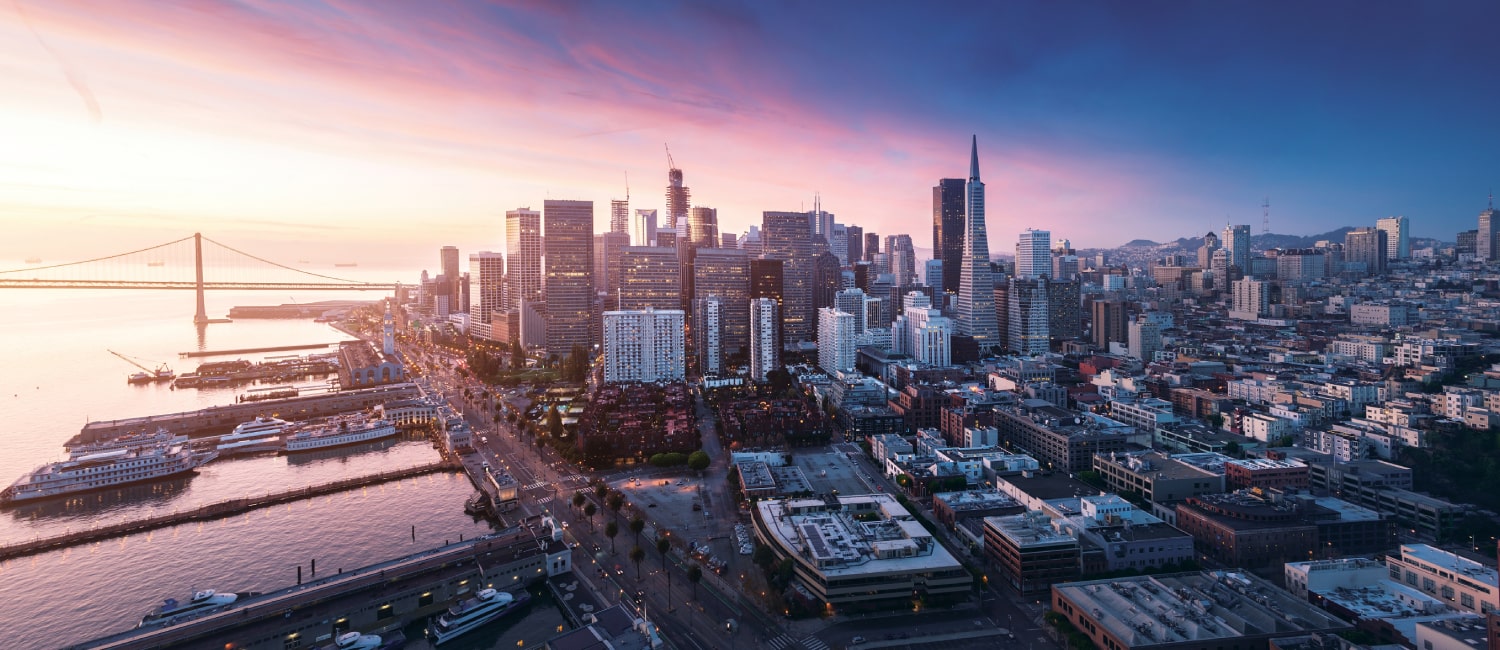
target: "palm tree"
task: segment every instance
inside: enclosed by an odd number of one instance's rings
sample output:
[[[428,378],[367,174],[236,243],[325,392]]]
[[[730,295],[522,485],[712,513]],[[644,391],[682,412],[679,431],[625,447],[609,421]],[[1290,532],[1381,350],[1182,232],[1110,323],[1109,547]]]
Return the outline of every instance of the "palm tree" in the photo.
[[[585,495],[580,491],[574,493],[572,500],[572,504],[575,509],[581,507],[585,501]]]
[[[614,539],[619,531],[619,527],[618,523],[614,521],[609,521],[605,529],[605,535],[611,540],[611,554],[615,555],[615,546]]]
[[[619,492],[614,492],[609,494],[606,500],[606,504],[614,513],[617,519],[618,518],[620,510],[624,503],[623,497]]]
[[[602,482],[595,483],[593,487],[596,499],[600,500],[604,500],[609,491],[608,485]]]
[[[643,531],[645,524],[644,520],[637,514],[629,523],[629,527],[635,538],[635,543],[639,546],[640,538],[640,533]]]
[[[688,581],[693,585],[693,596],[694,600],[697,600],[696,589],[696,585],[701,581],[703,574],[701,567],[696,564],[691,564],[686,571]]]
[[[670,540],[665,537],[659,537],[656,541],[656,548],[661,557],[663,571],[665,571],[667,558],[671,547]]]
[[[590,525],[591,531],[595,528],[591,520],[596,513],[597,509],[593,502],[587,502],[584,507],[584,514],[588,517]]]
[[[637,577],[639,581],[641,578],[640,562],[645,558],[646,554],[645,550],[638,545],[634,545],[629,553],[629,557],[637,565]]]

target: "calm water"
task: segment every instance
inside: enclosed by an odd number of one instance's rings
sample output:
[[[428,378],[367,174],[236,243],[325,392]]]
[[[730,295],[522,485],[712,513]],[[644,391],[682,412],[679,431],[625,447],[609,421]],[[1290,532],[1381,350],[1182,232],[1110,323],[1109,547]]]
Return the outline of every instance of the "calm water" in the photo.
[[[129,628],[161,598],[204,588],[268,592],[295,583],[296,567],[316,558],[321,572],[353,568],[490,530],[462,513],[461,503],[474,489],[462,475],[435,474],[266,509],[218,521],[190,524],[0,563],[0,634],[6,648],[52,648]],[[124,381],[135,369],[107,350],[170,365],[178,373],[192,371],[200,361],[292,354],[283,352],[197,359],[179,358],[178,352],[339,341],[348,337],[327,326],[306,320],[247,320],[208,326],[201,342],[192,321],[192,292],[0,290],[0,486],[38,465],[66,457],[61,446],[88,421],[180,411],[233,402],[243,388],[170,390],[166,384],[131,386]],[[246,495],[287,489],[430,462],[439,458],[427,440],[410,436],[327,454],[294,457],[260,456],[215,461],[188,478],[90,495],[66,506],[56,503],[0,510],[0,543],[53,535],[84,527],[165,513]],[[558,616],[550,604],[493,631],[479,646],[516,648],[516,641],[539,642]],[[208,314],[222,317],[232,305],[292,303],[292,297],[264,292],[208,293]],[[296,295],[296,301],[379,298],[376,294],[342,293]]]

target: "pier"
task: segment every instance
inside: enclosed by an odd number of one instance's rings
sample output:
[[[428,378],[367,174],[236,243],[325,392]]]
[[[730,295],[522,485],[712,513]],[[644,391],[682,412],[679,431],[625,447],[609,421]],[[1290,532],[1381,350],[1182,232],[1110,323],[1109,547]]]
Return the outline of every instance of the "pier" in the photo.
[[[337,343],[323,343],[319,344],[310,344],[275,346],[251,348],[216,350],[189,351],[178,353],[182,357],[199,357],[266,352],[301,350],[326,348],[337,345]]]
[[[482,586],[514,591],[572,570],[572,550],[554,536],[539,536],[526,529],[513,529],[326,577],[239,602],[230,609],[166,627],[132,630],[69,647],[126,650],[155,648],[272,650],[328,644],[344,630],[393,636],[409,623],[442,612],[457,598],[470,596]]]
[[[258,496],[228,500],[189,510],[139,520],[124,522],[47,538],[0,546],[0,560],[12,558],[190,522],[216,519],[235,515],[252,510],[318,496],[444,471],[458,471],[463,468],[453,462],[445,460],[420,466],[389,471],[376,474]]]
[[[135,433],[153,433],[158,429],[165,429],[173,434],[201,437],[226,433],[235,427],[260,415],[273,415],[290,420],[303,420],[370,408],[390,401],[418,397],[420,392],[414,383],[402,383],[334,393],[218,406],[189,412],[90,422],[84,426],[79,434],[67,442],[66,447],[114,438]]]

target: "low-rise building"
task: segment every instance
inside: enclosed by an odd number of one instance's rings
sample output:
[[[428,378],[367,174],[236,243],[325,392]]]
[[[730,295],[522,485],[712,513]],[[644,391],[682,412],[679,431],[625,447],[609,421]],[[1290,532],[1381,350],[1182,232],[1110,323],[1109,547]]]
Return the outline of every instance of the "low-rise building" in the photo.
[[[1265,648],[1272,637],[1349,630],[1350,625],[1306,602],[1301,601],[1259,577],[1247,573],[1228,571],[1199,572],[1088,581],[1053,585],[1050,609],[1063,616],[1098,648],[1117,650],[1140,648]]]
[[[1230,460],[1224,464],[1226,488],[1230,490],[1253,488],[1303,489],[1309,487],[1309,467],[1304,463],[1294,459],[1283,459],[1279,460],[1259,458]]]
[[[971,575],[893,496],[887,494],[841,496],[829,499],[764,500],[756,504],[754,522],[757,540],[771,548],[778,559],[792,559],[794,579],[817,599],[833,607],[867,608],[910,607],[914,596],[937,602],[965,597],[974,583]]]
[[[1117,453],[1096,455],[1094,459],[1094,471],[1098,472],[1109,488],[1117,492],[1136,492],[1150,502],[1175,502],[1197,495],[1223,493],[1226,485],[1224,474],[1178,460],[1162,452],[1151,451],[1140,453]]]
[[[1386,561],[1390,578],[1428,594],[1439,598],[1449,606],[1464,611],[1482,614],[1500,611],[1500,577],[1495,569],[1458,555],[1426,544],[1402,544],[1397,553],[1387,556]]]
[[[939,522],[954,527],[966,519],[1020,514],[1026,511],[1025,507],[1012,497],[994,490],[967,490],[934,494],[932,508],[934,515]]]
[[[1002,577],[1011,587],[1024,594],[1045,590],[1054,584],[1075,579],[1080,575],[1080,545],[1077,539],[1054,528],[1052,518],[1039,510],[1017,515],[984,518],[985,555],[999,570]]]

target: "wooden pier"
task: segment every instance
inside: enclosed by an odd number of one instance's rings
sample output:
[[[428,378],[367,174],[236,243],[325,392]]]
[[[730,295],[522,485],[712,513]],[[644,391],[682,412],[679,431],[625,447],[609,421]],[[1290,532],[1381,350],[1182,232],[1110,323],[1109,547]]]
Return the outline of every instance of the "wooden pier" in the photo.
[[[403,479],[443,471],[461,471],[463,467],[451,461],[445,460],[424,465],[395,470],[275,493],[224,501],[186,511],[109,525],[62,535],[0,546],[0,560],[22,556],[190,522],[216,519],[236,515],[247,511],[304,499]]]

